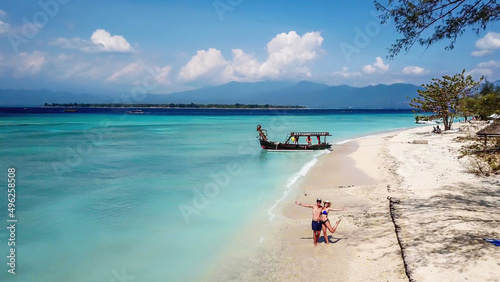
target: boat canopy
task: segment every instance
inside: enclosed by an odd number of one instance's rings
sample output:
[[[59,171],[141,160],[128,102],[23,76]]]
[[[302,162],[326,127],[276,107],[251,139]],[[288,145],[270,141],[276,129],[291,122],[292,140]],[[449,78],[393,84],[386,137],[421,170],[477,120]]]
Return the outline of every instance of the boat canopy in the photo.
[[[332,136],[328,133],[330,132],[291,132],[290,135],[293,136]]]

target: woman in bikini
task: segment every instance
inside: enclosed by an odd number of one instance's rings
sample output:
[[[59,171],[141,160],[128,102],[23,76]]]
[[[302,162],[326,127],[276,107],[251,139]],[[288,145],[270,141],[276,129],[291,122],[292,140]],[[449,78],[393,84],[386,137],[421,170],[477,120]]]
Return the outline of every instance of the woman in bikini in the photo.
[[[328,212],[331,211],[342,211],[347,210],[345,207],[341,209],[334,209],[330,207],[332,202],[328,201],[324,201],[324,206],[321,212],[320,220],[322,224],[322,229],[326,243],[327,244],[329,244],[329,240],[327,234],[327,229],[333,234],[335,231],[341,220],[338,220],[334,226],[332,227],[328,218]]]

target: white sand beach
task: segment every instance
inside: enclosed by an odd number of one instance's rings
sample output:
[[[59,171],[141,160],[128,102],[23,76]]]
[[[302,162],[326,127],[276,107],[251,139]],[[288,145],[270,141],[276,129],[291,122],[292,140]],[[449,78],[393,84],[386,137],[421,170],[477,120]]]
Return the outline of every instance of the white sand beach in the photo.
[[[468,158],[458,159],[461,143],[453,141],[457,136],[465,134],[464,129],[459,133],[431,134],[432,125],[397,132],[393,132],[336,145],[331,153],[323,156],[300,183],[300,187],[279,208],[280,212],[263,242],[254,251],[232,257],[214,269],[207,279],[221,281],[233,280],[244,281],[304,281],[314,279],[326,279],[330,281],[408,281],[408,274],[411,281],[500,281],[500,248],[483,240],[487,238],[500,239],[500,177],[479,178],[467,172]],[[317,197],[331,201],[334,208],[348,207],[346,211],[330,212],[330,221],[342,220],[336,232],[328,237],[331,244],[326,244],[322,236],[317,247],[313,247],[310,209],[294,205],[295,200],[313,205]],[[393,223],[388,197],[393,200]],[[399,242],[395,230],[395,223],[399,230]],[[456,127],[465,126],[457,123]]]

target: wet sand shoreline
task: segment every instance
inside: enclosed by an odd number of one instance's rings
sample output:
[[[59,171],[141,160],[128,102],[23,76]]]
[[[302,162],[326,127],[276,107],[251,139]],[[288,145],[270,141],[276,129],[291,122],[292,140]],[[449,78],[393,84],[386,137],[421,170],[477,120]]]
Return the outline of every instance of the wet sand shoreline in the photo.
[[[277,209],[277,217],[266,232],[265,240],[252,251],[214,269],[208,280],[217,281],[237,280],[254,281],[303,281],[313,279],[325,279],[339,281],[408,281],[407,270],[415,281],[500,281],[500,254],[494,245],[483,242],[482,237],[500,238],[500,219],[497,210],[500,205],[500,177],[479,179],[464,171],[467,166],[467,158],[458,160],[458,150],[462,144],[452,141],[458,134],[430,134],[431,126],[386,133],[352,141],[335,146],[331,153],[320,157],[318,162],[299,183],[297,187]],[[314,204],[316,197],[331,201],[334,208],[348,207],[346,211],[330,212],[329,221],[342,220],[335,233],[329,235],[330,245],[321,237],[317,248],[312,245],[311,210],[294,204],[295,199],[307,204]],[[388,197],[400,200],[393,208],[407,266],[406,270],[390,212]],[[428,144],[414,144],[414,140],[425,140]]]

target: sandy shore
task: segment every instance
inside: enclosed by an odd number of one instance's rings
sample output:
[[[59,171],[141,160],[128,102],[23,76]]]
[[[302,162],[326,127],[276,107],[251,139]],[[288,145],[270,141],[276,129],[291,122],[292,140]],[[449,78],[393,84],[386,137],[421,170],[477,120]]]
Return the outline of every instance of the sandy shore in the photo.
[[[500,239],[500,177],[478,178],[464,171],[469,167],[467,158],[458,159],[458,150],[462,144],[452,140],[458,136],[466,133],[431,134],[432,126],[428,126],[371,137],[335,146],[331,153],[323,156],[299,184],[299,188],[279,208],[280,213],[269,228],[268,224],[261,225],[262,229],[269,229],[263,242],[252,246],[242,237],[233,245],[253,251],[241,252],[219,265],[207,279],[217,281],[302,281],[314,279],[327,279],[331,281],[408,281],[407,272],[414,281],[500,281],[500,248],[486,242],[485,238]],[[332,201],[334,208],[347,207],[348,211],[330,212],[330,221],[342,220],[336,232],[329,236],[329,245],[321,238],[317,248],[312,245],[311,210],[294,204],[295,199],[312,205],[317,197]],[[388,197],[400,200],[393,207],[395,222],[399,229],[399,242],[395,230],[395,225],[391,217]],[[260,228],[252,225],[251,230]]]

